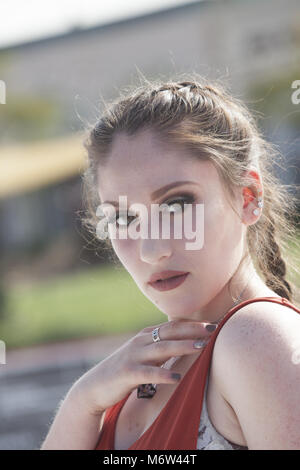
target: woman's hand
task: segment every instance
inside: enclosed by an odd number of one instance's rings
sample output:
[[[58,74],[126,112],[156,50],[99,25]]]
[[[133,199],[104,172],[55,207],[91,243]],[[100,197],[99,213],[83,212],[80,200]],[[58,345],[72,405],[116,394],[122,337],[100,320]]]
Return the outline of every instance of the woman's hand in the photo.
[[[155,383],[168,383],[173,384],[179,381],[172,377],[172,372],[160,367],[173,356],[181,356],[195,353],[204,348],[213,333],[204,328],[208,323],[195,322],[183,320],[176,320],[145,328],[118,349],[79,378],[73,386],[93,413],[101,413],[122,399],[140,384]],[[153,342],[151,331],[158,326],[161,341]],[[205,344],[197,348],[193,345],[197,339],[204,340]]]

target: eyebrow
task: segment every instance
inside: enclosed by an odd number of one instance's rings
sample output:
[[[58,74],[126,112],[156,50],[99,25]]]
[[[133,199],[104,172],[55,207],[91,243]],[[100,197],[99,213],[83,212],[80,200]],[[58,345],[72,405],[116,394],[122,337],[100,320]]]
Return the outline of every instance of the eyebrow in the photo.
[[[152,201],[159,198],[160,197],[167,192],[176,187],[186,185],[188,184],[199,185],[199,184],[193,181],[178,181],[166,185],[152,192],[150,196]],[[110,204],[116,206],[120,205],[118,204],[120,203],[113,201],[106,201],[102,203],[105,204]]]

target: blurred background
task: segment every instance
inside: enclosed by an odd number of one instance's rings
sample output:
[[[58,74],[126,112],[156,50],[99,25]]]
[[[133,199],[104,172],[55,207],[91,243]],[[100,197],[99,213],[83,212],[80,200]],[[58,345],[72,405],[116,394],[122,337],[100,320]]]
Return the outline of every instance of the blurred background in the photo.
[[[300,4],[298,0],[220,0],[198,1],[162,0],[92,1],[61,0],[59,5],[54,2],[3,0],[1,4],[0,63],[0,340],[4,341],[0,369],[0,449],[38,449],[45,438],[58,406],[71,384],[87,370],[147,325],[166,321],[166,317],[140,293],[130,276],[99,241],[95,241],[81,223],[82,199],[82,173],[87,162],[82,140],[86,125],[95,121],[104,99],[115,98],[120,87],[138,82],[138,70],[149,79],[159,76],[169,77],[178,72],[197,72],[213,79],[222,77],[233,93],[261,115],[260,126],[265,136],[281,150],[286,161],[274,170],[285,185],[300,184],[300,105],[292,102],[293,82],[300,79]],[[291,249],[299,249],[299,237]]]

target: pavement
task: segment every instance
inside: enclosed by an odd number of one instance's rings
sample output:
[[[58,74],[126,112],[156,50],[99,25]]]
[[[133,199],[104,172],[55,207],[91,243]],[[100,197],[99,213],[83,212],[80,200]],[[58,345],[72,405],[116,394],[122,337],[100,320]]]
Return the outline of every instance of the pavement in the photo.
[[[60,342],[10,350],[6,350],[6,364],[0,364],[0,450],[38,450],[46,436],[57,411],[59,404],[75,381],[88,370],[117,349],[136,333],[125,333],[127,334],[112,335]]]
[[[109,355],[136,333],[128,333],[124,334],[112,335],[70,340],[59,342],[48,343],[40,345],[35,345],[30,347],[11,349],[6,351],[6,364],[0,364],[0,380],[3,375],[13,373],[24,372],[25,369],[39,368],[56,365],[64,365],[68,363],[101,358]]]

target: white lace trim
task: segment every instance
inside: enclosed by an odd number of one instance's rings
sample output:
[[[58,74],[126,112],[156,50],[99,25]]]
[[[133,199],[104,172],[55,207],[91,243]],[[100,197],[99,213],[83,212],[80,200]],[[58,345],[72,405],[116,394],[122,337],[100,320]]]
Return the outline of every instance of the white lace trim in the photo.
[[[204,394],[203,403],[198,434],[197,444],[196,448],[199,450],[235,450],[231,444],[220,434],[217,431],[212,424],[209,418],[207,408],[206,401],[206,397],[208,381],[206,383]]]

